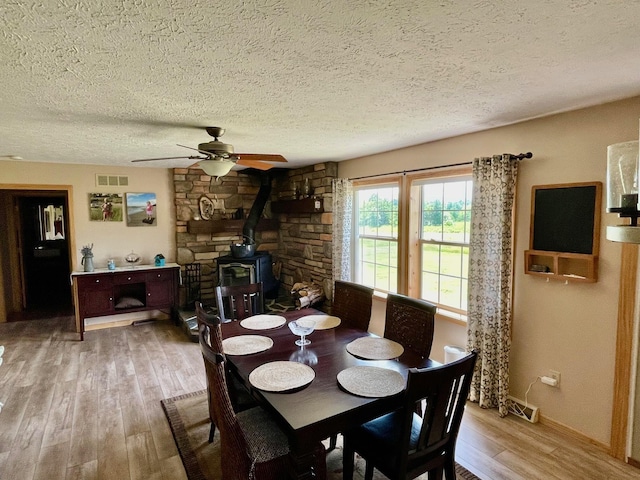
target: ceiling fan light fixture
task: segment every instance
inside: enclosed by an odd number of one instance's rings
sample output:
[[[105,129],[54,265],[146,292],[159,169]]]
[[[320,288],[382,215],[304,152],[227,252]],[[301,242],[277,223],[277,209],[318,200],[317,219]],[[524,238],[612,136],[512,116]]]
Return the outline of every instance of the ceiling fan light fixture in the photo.
[[[198,162],[198,166],[208,175],[214,177],[221,177],[229,173],[230,169],[236,164],[232,161],[224,160],[202,160]]]

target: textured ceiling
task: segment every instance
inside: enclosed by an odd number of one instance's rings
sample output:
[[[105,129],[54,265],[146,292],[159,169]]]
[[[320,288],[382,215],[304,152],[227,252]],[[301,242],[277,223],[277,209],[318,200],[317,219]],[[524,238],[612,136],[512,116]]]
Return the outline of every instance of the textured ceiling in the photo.
[[[129,165],[131,159],[191,154],[177,143],[193,146],[212,139],[200,127],[211,125],[227,128],[223,139],[241,153],[282,153],[293,166],[348,159],[628,97],[640,94],[640,0],[517,0],[506,2],[485,1],[411,0],[254,0],[221,2],[192,0],[8,0],[0,3],[0,156],[18,155],[28,161]],[[150,162],[141,165],[164,167],[188,166],[191,160]]]

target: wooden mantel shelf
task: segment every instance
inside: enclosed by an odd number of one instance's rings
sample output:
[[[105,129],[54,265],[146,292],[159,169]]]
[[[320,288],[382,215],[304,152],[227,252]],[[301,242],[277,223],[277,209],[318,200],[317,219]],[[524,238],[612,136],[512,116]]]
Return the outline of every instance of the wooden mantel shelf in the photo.
[[[193,234],[233,233],[241,234],[246,220],[242,219],[243,220],[189,220],[187,226],[187,232]],[[279,228],[279,224],[278,220],[261,218],[256,227],[256,231],[272,230],[276,230]]]
[[[308,198],[285,200],[281,200],[271,203],[271,209],[273,213],[320,213],[324,212],[323,203],[323,198],[316,198],[310,197]]]

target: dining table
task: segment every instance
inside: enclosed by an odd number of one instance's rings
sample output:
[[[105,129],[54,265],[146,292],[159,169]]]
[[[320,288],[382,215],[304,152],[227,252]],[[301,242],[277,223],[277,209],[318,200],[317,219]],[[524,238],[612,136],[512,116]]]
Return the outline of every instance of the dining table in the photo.
[[[244,335],[258,335],[269,338],[274,342],[271,347],[258,353],[243,355],[226,355],[228,367],[265,410],[270,413],[276,422],[288,437],[290,445],[289,466],[291,478],[302,479],[318,478],[313,469],[313,451],[318,442],[402,407],[403,391],[382,397],[362,396],[348,392],[337,382],[338,374],[346,369],[358,366],[373,366],[398,372],[403,377],[405,386],[408,369],[412,367],[424,368],[439,364],[433,360],[423,358],[407,349],[396,358],[380,360],[363,359],[347,351],[347,346],[355,340],[366,337],[379,338],[373,333],[348,327],[348,319],[340,319],[340,324],[332,328],[317,329],[307,336],[311,344],[301,347],[294,343],[297,338],[287,326],[289,322],[310,315],[324,315],[320,310],[309,308],[274,314],[285,318],[285,323],[277,327],[258,330],[247,330],[239,320],[221,325],[223,339]],[[312,368],[315,374],[311,382],[304,386],[286,392],[268,391],[255,387],[250,380],[251,371],[266,364],[283,361],[302,363]]]

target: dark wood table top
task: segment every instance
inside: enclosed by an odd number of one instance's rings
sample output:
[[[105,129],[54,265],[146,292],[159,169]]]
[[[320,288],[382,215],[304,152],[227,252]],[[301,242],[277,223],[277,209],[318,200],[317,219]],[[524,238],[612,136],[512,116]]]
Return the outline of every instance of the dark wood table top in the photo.
[[[402,401],[402,393],[386,398],[366,398],[353,395],[341,389],[335,378],[339,372],[352,366],[363,365],[376,366],[396,370],[406,379],[408,367],[425,367],[438,364],[406,351],[397,359],[380,361],[358,359],[346,351],[346,345],[357,338],[374,335],[370,333],[340,326],[332,329],[315,331],[307,337],[312,343],[302,350],[293,343],[298,337],[293,335],[286,324],[276,329],[264,330],[249,330],[241,326],[239,321],[221,325],[224,338],[245,334],[264,335],[273,339],[274,345],[267,351],[251,355],[237,356],[228,355],[227,360],[230,368],[250,390],[253,396],[260,401],[265,408],[272,412],[281,427],[290,438],[293,448],[302,452],[311,449],[313,444],[330,436],[389,412],[400,406]],[[301,355],[307,357],[304,362],[313,368],[317,375],[310,385],[292,393],[272,393],[259,390],[250,385],[248,378],[253,369],[267,362],[280,361],[299,361]],[[324,313],[311,308],[281,314],[289,321],[305,315]]]

